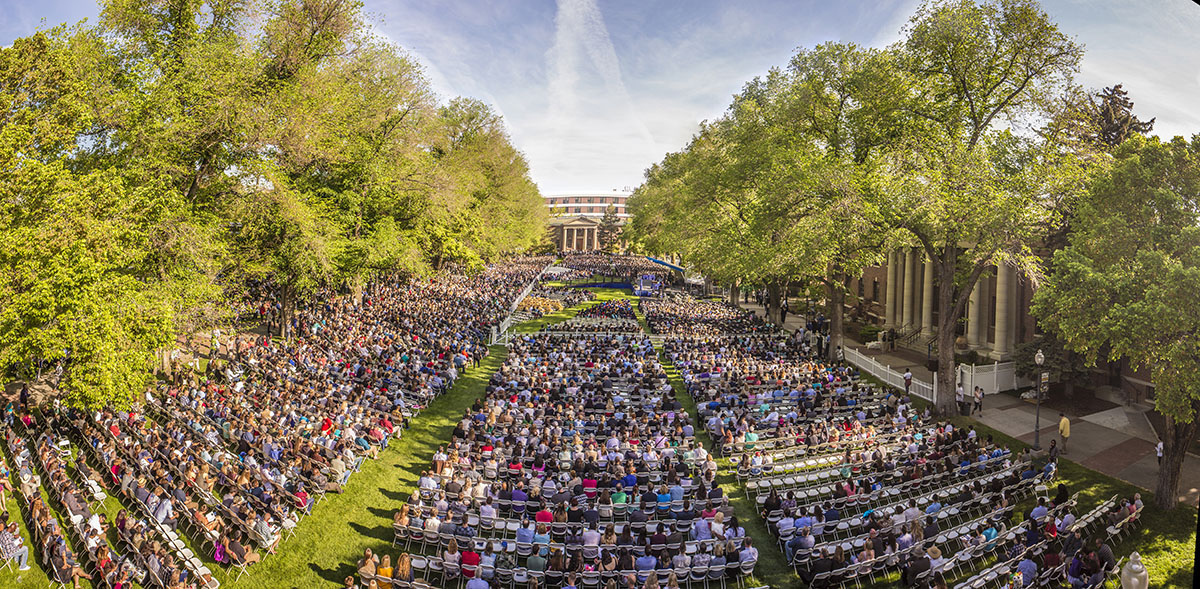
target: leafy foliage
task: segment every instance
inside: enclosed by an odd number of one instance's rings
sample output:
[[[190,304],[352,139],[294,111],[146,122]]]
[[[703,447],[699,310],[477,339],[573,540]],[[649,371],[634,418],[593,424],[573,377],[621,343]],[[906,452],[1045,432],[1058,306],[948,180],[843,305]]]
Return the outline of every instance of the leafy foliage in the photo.
[[[279,0],[162,2],[104,0],[98,26],[60,27],[18,40],[0,51],[0,228],[9,238],[0,248],[0,363],[28,377],[38,361],[63,361],[66,391],[79,405],[119,404],[141,391],[150,376],[154,353],[189,334],[223,324],[241,280],[260,277],[279,286],[285,313],[322,288],[358,289],[381,273],[419,273],[449,260],[474,267],[537,243],[544,235],[545,211],[523,156],[513,147],[500,118],[481,102],[461,98],[439,105],[418,65],[403,50],[372,35],[359,2],[351,0]]]
[[[1126,357],[1134,364],[1148,369],[1155,387],[1155,405],[1168,421],[1165,438],[1166,460],[1156,497],[1173,505],[1183,453],[1196,435],[1200,396],[1200,311],[1193,293],[1200,283],[1200,137],[1162,142],[1135,136],[1122,143],[1115,151],[1116,160],[1111,170],[1097,178],[1077,214],[1077,224],[1067,247],[1054,253],[1052,278],[1035,296],[1034,314],[1091,364],[1105,349],[1110,360]]]

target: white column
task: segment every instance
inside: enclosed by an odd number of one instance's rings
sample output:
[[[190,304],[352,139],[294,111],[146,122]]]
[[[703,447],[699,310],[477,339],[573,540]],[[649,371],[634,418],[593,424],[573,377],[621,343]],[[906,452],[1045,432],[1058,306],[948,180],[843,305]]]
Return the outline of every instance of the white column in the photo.
[[[932,315],[933,307],[933,265],[931,260],[926,259],[924,262],[924,271],[922,287],[921,327],[923,335],[931,335],[933,331]]]
[[[996,285],[996,313],[995,344],[993,350],[993,356],[999,358],[1007,356],[1010,351],[1010,322],[1011,314],[1010,310],[1011,300],[1010,292],[1012,281],[1012,270],[1004,264],[997,268]]]
[[[980,276],[971,292],[969,301],[968,314],[967,341],[969,346],[973,349],[981,346],[985,329],[983,322],[983,287],[987,277]]]
[[[895,326],[896,322],[896,296],[895,298],[897,268],[896,263],[897,256],[894,251],[887,254],[887,263],[885,290],[884,294],[885,298],[884,304],[885,312],[885,318],[884,327],[889,328]]]
[[[915,323],[915,300],[916,272],[917,260],[915,250],[909,248],[906,253],[903,299],[904,303],[902,324],[906,329]]]

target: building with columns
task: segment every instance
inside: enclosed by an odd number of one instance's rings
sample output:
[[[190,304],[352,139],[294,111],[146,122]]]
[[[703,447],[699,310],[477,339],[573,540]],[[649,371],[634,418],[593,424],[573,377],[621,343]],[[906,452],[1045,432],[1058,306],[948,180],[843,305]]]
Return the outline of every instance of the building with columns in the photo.
[[[549,222],[550,240],[558,251],[592,251],[602,249],[599,237],[601,221],[610,205],[615,208],[617,216],[623,226],[631,216],[626,212],[626,202],[631,193],[627,190],[614,192],[592,192],[568,193],[543,196],[552,216]]]
[[[937,307],[933,283],[933,269],[920,248],[906,248],[890,252],[883,266],[868,269],[860,278],[852,279],[848,285],[852,293],[857,295],[857,303],[848,301],[851,314],[861,321],[878,324],[926,343],[933,339],[940,311]],[[965,325],[960,321],[957,335],[965,339],[965,347],[993,360],[1010,360],[1013,348],[1020,342],[1028,341],[1036,335],[1036,322],[1029,311],[1033,293],[1027,281],[1018,276],[1012,267],[992,268],[981,276],[972,292],[966,311]]]
[[[600,234],[601,221],[596,218],[579,216],[577,217],[558,217],[552,219],[548,222],[551,240],[557,251],[593,251],[601,249]]]
[[[861,277],[848,280],[846,285],[851,294],[845,301],[848,317],[859,322],[873,324],[896,330],[898,337],[907,336],[912,343],[907,346],[922,353],[934,338],[940,310],[936,304],[932,269],[922,248],[903,248],[887,254],[885,265],[867,268]],[[990,267],[977,281],[960,321],[956,323],[956,348],[961,352],[973,351],[989,361],[1011,361],[1017,345],[1041,336],[1031,311],[1033,288],[1013,267]],[[1106,384],[1148,396],[1153,394],[1147,371],[1134,369],[1125,358],[1108,363],[1101,357],[1093,374],[1092,385]]]

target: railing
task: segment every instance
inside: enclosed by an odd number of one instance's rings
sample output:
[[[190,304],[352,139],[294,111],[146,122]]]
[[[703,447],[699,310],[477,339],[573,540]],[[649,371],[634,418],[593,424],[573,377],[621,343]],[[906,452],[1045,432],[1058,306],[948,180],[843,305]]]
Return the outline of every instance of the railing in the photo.
[[[545,266],[533,280],[527,285],[510,306],[510,312],[498,325],[491,328],[491,336],[489,341],[489,345],[496,345],[513,324],[513,316],[522,300],[528,296],[536,285],[540,283],[542,277],[545,273],[555,263],[551,262]]]
[[[890,365],[885,365],[853,348],[844,348],[844,359],[861,370],[880,380],[886,385],[902,390],[906,389],[902,372],[891,369]],[[932,383],[927,383],[913,378],[909,393],[935,404],[937,400],[936,380]]]
[[[1018,389],[1033,385],[1032,381],[1019,377],[1016,373],[1014,362],[996,362],[990,365],[977,365],[961,364],[957,366],[956,379],[966,392],[973,391],[975,386],[979,386],[983,388],[985,394],[991,394]]]

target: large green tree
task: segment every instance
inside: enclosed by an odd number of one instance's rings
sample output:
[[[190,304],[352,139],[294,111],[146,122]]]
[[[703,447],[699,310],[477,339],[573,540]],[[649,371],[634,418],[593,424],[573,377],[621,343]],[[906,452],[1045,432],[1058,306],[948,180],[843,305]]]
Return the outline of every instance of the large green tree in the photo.
[[[952,405],[955,332],[976,281],[993,266],[1011,267],[1030,281],[1040,280],[1043,268],[1033,249],[1055,222],[1055,194],[1079,189],[1078,167],[1064,166],[1061,150],[1052,142],[1031,138],[1019,132],[1039,124],[1038,116],[1069,87],[1083,50],[1060,30],[1033,0],[950,0],[925,3],[911,20],[899,48],[909,87],[903,107],[911,118],[904,141],[891,150],[889,199],[883,209],[890,225],[915,239],[932,266],[937,314],[938,386],[943,393],[938,406],[947,411]]]
[[[896,75],[896,52],[861,48],[852,44],[826,43],[813,49],[799,51],[789,63],[789,90],[784,96],[782,124],[795,145],[815,144],[824,157],[811,162],[801,158],[792,169],[793,197],[787,207],[790,222],[816,238],[812,245],[816,261],[812,278],[824,287],[830,318],[830,358],[834,357],[842,343],[847,277],[860,275],[864,269],[882,261],[882,248],[892,232],[879,212],[877,201],[881,171],[879,153],[901,138],[904,118],[900,107],[905,86],[903,76]]]
[[[1194,294],[1200,287],[1200,136],[1166,142],[1133,136],[1116,148],[1113,168],[1097,177],[1079,208],[1068,246],[1054,254],[1051,278],[1035,293],[1034,312],[1049,327],[1061,335],[1067,345],[1093,363],[1104,350],[1109,361],[1127,357],[1132,364],[1149,370],[1154,387],[1156,409],[1164,416],[1164,458],[1155,495],[1156,504],[1167,509],[1176,503],[1183,459],[1189,445],[1196,439],[1200,407],[1200,307]]]
[[[71,403],[91,407],[124,399],[147,384],[155,350],[171,341],[175,324],[186,322],[185,310],[215,291],[193,277],[208,270],[201,254],[184,244],[193,230],[172,211],[170,189],[158,183],[132,184],[116,170],[74,164],[87,147],[81,139],[96,128],[94,89],[107,88],[101,40],[89,30],[58,28],[16,41],[0,51],[0,230],[6,237],[0,244],[0,364],[20,367],[24,377],[35,375],[35,362],[60,362],[65,369],[61,386]]]
[[[27,376],[40,361],[61,361],[66,369],[63,388],[78,404],[122,403],[139,393],[150,377],[154,352],[229,320],[229,298],[238,296],[245,279],[263,278],[279,287],[285,315],[323,288],[358,290],[379,273],[422,272],[447,260],[473,267],[534,244],[544,236],[545,211],[523,156],[512,145],[499,117],[479,101],[456,99],[440,105],[416,62],[399,48],[374,36],[357,0],[210,0],[150,2],[103,0],[97,26],[60,27],[19,40],[0,51],[0,231],[12,237],[0,247],[0,361]]]

